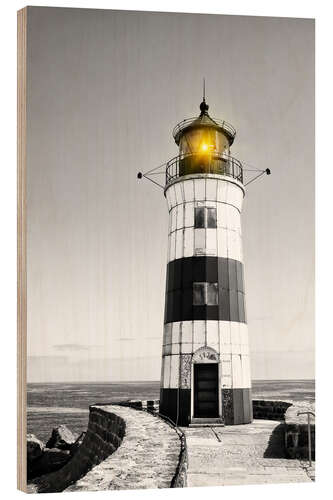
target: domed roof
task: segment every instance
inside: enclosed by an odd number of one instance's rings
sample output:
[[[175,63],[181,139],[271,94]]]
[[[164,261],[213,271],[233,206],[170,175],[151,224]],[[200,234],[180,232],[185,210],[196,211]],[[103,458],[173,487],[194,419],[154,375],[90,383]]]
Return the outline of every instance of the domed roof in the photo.
[[[214,128],[214,129],[218,130],[227,137],[230,145],[233,143],[236,134],[236,130],[229,124],[227,122],[216,119],[211,118],[208,112],[209,107],[204,98],[200,105],[200,109],[201,113],[198,117],[184,120],[177,125],[173,131],[173,136],[177,145],[179,145],[180,140],[183,134],[187,132],[192,129],[204,127]]]

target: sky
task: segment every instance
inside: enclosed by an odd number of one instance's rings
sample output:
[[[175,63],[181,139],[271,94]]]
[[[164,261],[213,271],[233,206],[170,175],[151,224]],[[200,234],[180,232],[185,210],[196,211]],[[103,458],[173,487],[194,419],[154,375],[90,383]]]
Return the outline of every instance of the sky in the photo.
[[[307,19],[276,18],[28,7],[28,147],[27,152],[28,382],[159,380],[162,347],[168,216],[163,191],[148,181],[137,179],[137,172],[150,170],[178,154],[171,133],[174,125],[185,118],[198,115],[202,95],[202,78],[206,78],[206,93],[210,115],[230,122],[238,131],[231,154],[257,169],[271,168],[272,173],[247,186],[242,218],[246,295],[253,379],[314,378],[314,21]]]

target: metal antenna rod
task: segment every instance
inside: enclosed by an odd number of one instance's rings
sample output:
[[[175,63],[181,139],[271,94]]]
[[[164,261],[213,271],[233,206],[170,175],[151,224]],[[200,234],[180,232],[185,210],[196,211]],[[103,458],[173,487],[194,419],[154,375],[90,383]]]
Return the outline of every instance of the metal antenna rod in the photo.
[[[205,96],[206,98],[205,93],[205,76],[203,79],[203,100],[205,103]]]

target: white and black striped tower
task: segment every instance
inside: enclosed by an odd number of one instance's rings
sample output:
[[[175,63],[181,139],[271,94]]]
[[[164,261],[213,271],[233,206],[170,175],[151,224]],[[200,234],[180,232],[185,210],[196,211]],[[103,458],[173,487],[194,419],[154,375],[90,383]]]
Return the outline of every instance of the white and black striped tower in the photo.
[[[244,193],[242,164],[229,154],[236,133],[233,127],[224,121],[210,118],[205,98],[200,105],[200,115],[196,118],[185,120],[175,127],[173,136],[179,148],[179,155],[167,164],[165,193],[169,214],[167,274],[160,399],[160,413],[167,416],[179,425],[207,423],[241,424],[252,422],[252,408],[249,348],[245,309],[245,298],[242,248],[241,215]]]

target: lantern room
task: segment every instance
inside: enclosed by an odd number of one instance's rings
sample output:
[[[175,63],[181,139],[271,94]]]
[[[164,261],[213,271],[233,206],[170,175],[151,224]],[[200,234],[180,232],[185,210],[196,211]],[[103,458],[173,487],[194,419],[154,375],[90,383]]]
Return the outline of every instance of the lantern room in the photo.
[[[178,125],[174,131],[174,138],[177,145],[179,145],[179,154],[188,154],[195,153],[199,154],[218,153],[229,153],[229,149],[234,139],[235,131],[228,125],[229,130],[224,130],[223,126],[224,122],[220,123],[210,117],[208,113],[209,106],[204,100],[200,105],[200,115],[195,119],[186,120]]]
[[[167,184],[174,179],[181,176],[196,174],[208,174],[206,173],[225,175],[231,176],[242,182],[242,170],[240,162],[230,156],[230,148],[234,140],[236,133],[235,129],[231,125],[224,121],[210,117],[208,113],[209,107],[204,98],[200,105],[200,116],[184,120],[177,125],[173,131],[173,136],[176,143],[179,147],[179,155],[171,160],[167,165]]]

